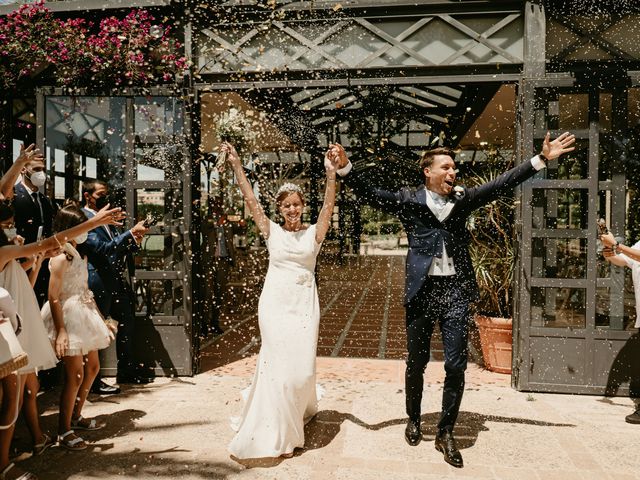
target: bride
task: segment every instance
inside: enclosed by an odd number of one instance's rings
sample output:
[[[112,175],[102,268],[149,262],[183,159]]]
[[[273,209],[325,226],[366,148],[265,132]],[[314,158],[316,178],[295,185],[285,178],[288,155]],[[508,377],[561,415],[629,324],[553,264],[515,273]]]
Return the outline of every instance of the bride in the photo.
[[[258,307],[261,347],[252,384],[237,429],[237,433],[228,447],[232,455],[239,459],[292,456],[294,449],[304,446],[304,423],[317,412],[315,375],[317,342],[320,312],[314,272],[317,255],[330,224],[334,206],[337,159],[325,157],[326,180],[324,203],[316,224],[308,226],[302,224],[301,218],[305,203],[302,191],[297,185],[285,182],[276,193],[276,203],[283,220],[282,225],[273,222],[265,214],[246,177],[239,157],[234,147],[225,141],[221,147],[236,176],[239,186],[259,230],[266,241],[269,254],[269,264]]]

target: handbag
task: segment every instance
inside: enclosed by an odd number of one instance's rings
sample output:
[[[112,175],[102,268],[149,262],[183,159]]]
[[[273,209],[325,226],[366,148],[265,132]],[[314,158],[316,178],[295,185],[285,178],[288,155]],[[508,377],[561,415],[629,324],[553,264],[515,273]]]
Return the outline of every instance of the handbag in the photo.
[[[6,289],[0,287],[0,311],[4,315],[0,319],[0,378],[3,378],[28,364],[28,357],[19,342],[17,335],[20,333],[22,324],[20,317],[17,313],[14,302]],[[8,321],[4,318],[8,318]]]

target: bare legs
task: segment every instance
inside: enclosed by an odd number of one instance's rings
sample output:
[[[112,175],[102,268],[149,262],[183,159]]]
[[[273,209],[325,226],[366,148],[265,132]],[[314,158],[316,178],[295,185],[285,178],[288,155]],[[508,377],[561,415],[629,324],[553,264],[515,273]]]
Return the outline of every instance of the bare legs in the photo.
[[[1,380],[2,390],[2,402],[0,412],[0,424],[4,426],[8,425],[16,420],[16,409],[18,405],[18,398],[20,390],[20,383],[17,375],[9,375]],[[11,442],[15,428],[15,423],[10,427],[0,431],[0,472],[4,470],[10,463],[9,456]]]
[[[67,356],[63,357],[63,361],[65,373],[65,379],[60,399],[59,434],[63,434],[71,429],[71,421],[79,418],[83,407],[92,384],[99,371],[99,360],[97,351],[91,351],[85,356]]]
[[[77,419],[81,416],[81,412],[91,387],[99,371],[100,367],[98,353],[97,351],[92,351],[83,357],[84,363],[84,372],[83,379],[78,392],[74,410],[73,411],[73,420]]]
[[[28,373],[25,377],[22,405],[22,412],[28,428],[32,436],[33,442],[35,445],[44,442],[45,438],[40,425],[38,408],[37,403],[37,396],[39,389],[39,383],[35,373]]]

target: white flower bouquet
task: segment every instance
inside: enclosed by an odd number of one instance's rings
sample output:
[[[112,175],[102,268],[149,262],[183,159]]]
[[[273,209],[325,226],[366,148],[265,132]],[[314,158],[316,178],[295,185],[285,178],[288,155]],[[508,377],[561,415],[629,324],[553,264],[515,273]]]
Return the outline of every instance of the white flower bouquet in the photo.
[[[215,131],[217,138],[219,142],[229,142],[235,147],[239,154],[241,154],[252,146],[256,139],[257,135],[253,128],[255,122],[248,118],[249,117],[236,108],[231,108],[226,112],[222,113],[219,117],[216,124]],[[221,153],[218,157],[218,169],[224,169],[225,155]]]

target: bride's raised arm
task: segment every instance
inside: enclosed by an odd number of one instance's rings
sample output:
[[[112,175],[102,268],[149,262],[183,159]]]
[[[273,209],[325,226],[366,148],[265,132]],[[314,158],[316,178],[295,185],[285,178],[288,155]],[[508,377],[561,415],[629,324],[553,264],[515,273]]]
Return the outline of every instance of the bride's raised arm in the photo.
[[[338,167],[338,159],[336,154],[331,149],[326,152],[324,164],[326,172],[326,183],[324,201],[323,206],[320,212],[316,226],[316,241],[318,244],[322,242],[331,224],[335,201],[336,187],[336,175]]]
[[[243,168],[242,163],[234,146],[227,142],[223,142],[220,147],[221,152],[226,154],[226,160],[231,166],[234,172],[240,189],[257,226],[264,238],[268,238],[270,231],[270,223],[254,193],[250,183],[247,178]]]

